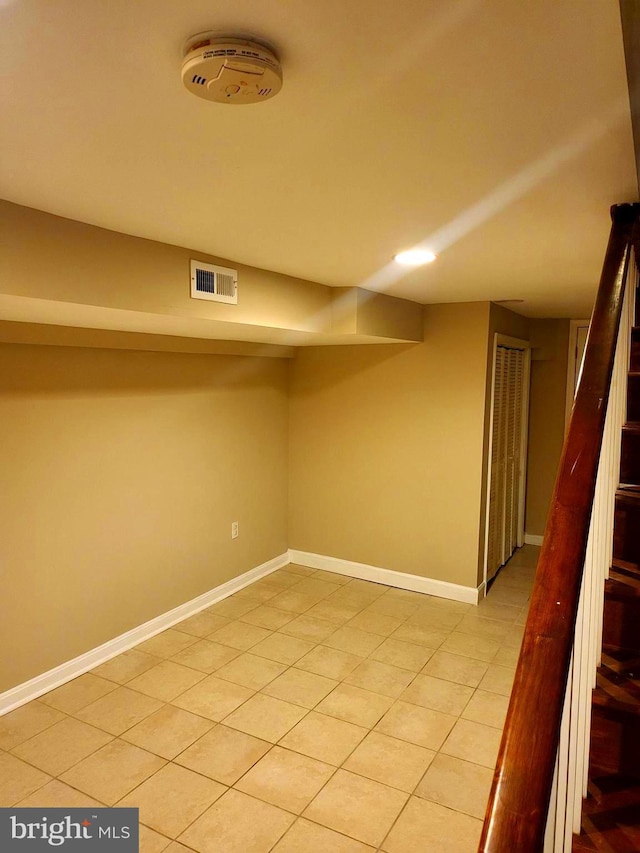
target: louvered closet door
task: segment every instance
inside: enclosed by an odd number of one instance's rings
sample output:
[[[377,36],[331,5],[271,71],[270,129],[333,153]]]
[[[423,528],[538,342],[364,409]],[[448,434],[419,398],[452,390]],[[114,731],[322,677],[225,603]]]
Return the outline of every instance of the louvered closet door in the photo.
[[[497,571],[509,558],[517,546],[520,484],[522,463],[521,456],[521,438],[523,406],[524,351],[498,345],[496,352],[494,391],[493,427],[491,454],[491,472],[489,496],[489,516],[487,570],[487,576],[490,580]]]
[[[511,473],[512,505],[509,551],[510,556],[518,546],[519,508],[521,479],[523,475],[524,461],[522,457],[522,434],[524,367],[524,350],[511,350],[514,394],[513,411],[513,437]]]
[[[524,354],[522,350],[508,349],[507,402],[506,421],[507,425],[507,445],[505,514],[504,559],[508,559],[517,546],[519,495],[521,461],[520,456],[521,434],[522,398],[522,386]]]
[[[504,514],[503,510],[504,502],[504,456],[503,452],[504,436],[503,422],[505,382],[504,384],[505,352],[504,347],[498,347],[496,353],[494,388],[493,430],[491,453],[491,464],[488,545],[488,563],[487,570],[489,579],[494,575],[502,563],[503,532]]]

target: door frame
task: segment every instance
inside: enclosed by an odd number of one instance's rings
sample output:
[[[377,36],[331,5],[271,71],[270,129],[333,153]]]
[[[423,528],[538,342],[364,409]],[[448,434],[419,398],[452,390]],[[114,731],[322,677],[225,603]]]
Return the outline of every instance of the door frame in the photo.
[[[584,320],[570,320],[568,351],[567,370],[566,401],[565,406],[565,434],[568,428],[575,395],[575,387],[580,367],[577,356],[578,328],[588,328],[590,324],[590,319]]]
[[[524,543],[526,482],[529,414],[531,359],[531,345],[529,341],[512,337],[496,332],[493,339],[490,396],[488,448],[487,455],[487,471],[485,487],[486,491],[484,529],[483,586],[483,597],[487,594],[488,557],[491,477],[491,454],[494,429],[495,383],[497,359],[497,350],[499,346],[522,350],[524,354],[522,381],[522,411],[520,445],[520,471],[518,497],[517,547],[521,547]]]

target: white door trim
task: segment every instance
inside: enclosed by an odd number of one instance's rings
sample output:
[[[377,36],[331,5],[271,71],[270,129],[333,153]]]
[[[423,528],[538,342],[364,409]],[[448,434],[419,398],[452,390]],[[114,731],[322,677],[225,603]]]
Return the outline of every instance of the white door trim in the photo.
[[[577,350],[578,328],[589,327],[590,319],[584,320],[570,320],[568,351],[567,370],[566,399],[565,408],[565,434],[568,427],[575,394],[575,387],[579,366],[577,362]]]

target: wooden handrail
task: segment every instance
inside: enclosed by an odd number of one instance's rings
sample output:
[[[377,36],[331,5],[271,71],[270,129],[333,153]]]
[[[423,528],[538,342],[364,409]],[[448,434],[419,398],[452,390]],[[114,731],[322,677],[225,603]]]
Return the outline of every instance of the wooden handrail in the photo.
[[[624,204],[611,208],[612,227],[589,331],[582,373],[564,446],[538,564],[532,598],[478,852],[482,853],[539,853],[542,849],[559,738],[559,732],[572,648],[596,480],[632,238],[640,210],[639,204]]]

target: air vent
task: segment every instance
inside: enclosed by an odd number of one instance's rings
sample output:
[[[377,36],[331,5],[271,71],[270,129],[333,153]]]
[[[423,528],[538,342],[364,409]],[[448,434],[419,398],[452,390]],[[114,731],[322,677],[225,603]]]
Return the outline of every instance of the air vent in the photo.
[[[237,304],[237,270],[208,264],[198,261],[191,260],[191,298],[226,303]]]

